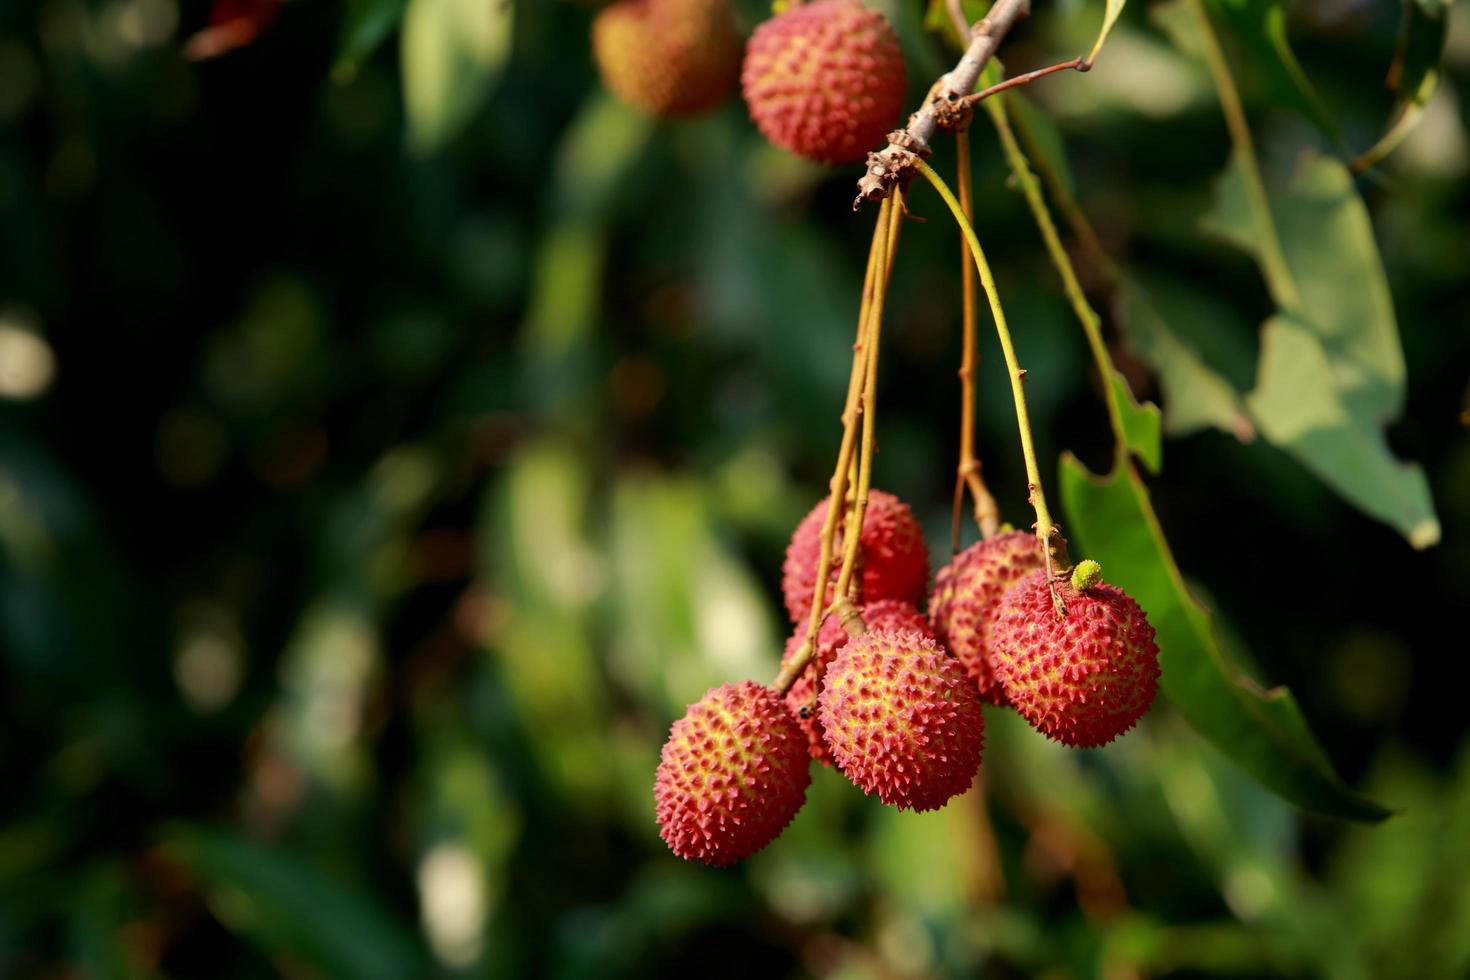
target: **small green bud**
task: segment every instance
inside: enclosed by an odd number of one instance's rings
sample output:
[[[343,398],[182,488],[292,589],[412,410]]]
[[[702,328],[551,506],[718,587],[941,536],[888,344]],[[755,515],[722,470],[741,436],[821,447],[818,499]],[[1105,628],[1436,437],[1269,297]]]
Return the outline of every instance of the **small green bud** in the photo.
[[[1072,587],[1078,591],[1084,591],[1097,583],[1101,578],[1101,565],[1090,558],[1079,563],[1075,568],[1072,574],[1071,581]]]

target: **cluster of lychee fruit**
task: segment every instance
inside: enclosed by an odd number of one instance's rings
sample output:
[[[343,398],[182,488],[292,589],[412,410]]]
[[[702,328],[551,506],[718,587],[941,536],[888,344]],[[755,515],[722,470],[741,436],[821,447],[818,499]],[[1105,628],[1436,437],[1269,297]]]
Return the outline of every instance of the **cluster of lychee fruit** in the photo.
[[[654,115],[672,117],[700,114],[722,103],[740,83],[751,117],[762,134],[777,146],[819,163],[842,164],[862,160],[898,120],[905,100],[905,69],[897,36],[883,15],[855,0],[818,0],[794,5],[756,27],[747,44],[742,38],[729,0],[615,0],[599,12],[592,26],[593,55],[605,86],[626,103]]]
[[[1049,579],[1042,547],[1035,537],[1019,530],[998,534],[963,551],[938,573],[925,613],[921,609],[929,579],[929,560],[921,527],[902,500],[874,490],[860,532],[857,616],[827,614],[807,665],[785,692],[749,681],[713,688],[673,725],[655,777],[656,817],[664,840],[679,856],[722,867],[764,848],[790,822],[804,801],[811,759],[836,768],[865,792],[901,809],[935,810],[972,786],[983,748],[982,702],[1014,709],[1045,736],[1073,747],[1100,747],[1131,728],[1147,710],[1156,692],[1159,670],[1154,630],[1133,598],[1100,580],[1100,567],[1090,560]],[[794,629],[782,663],[788,666],[805,646],[828,502],[824,500],[796,528],[783,565],[783,594]]]

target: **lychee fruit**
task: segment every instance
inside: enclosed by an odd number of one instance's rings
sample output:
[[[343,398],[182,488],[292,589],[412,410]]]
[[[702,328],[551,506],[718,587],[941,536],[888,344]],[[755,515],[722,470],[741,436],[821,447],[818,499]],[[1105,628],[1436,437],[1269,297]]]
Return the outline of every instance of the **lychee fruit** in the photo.
[[[990,662],[989,648],[992,612],[1008,588],[1029,573],[1044,566],[1044,555],[1041,545],[1033,535],[1022,531],[1012,531],[976,543],[962,552],[938,572],[929,605],[929,614],[934,633],[947,650],[963,664],[983,701],[999,705],[1007,703],[1004,692],[996,680]]]
[[[714,866],[727,866],[758,851],[780,834],[803,804],[810,777],[806,738],[776,690],[747,681],[711,689],[674,724],[662,751],[655,782],[656,818],[662,837],[676,855]]]
[[[861,161],[899,120],[906,94],[904,63],[898,39],[884,16],[855,0],[818,0],[793,7],[758,26],[748,42],[741,76],[743,92],[753,121],[768,140],[783,148],[819,163],[843,164]]]
[[[991,662],[996,676],[1014,708],[1047,737],[1074,747],[1100,747],[1131,728],[1147,710],[1155,697],[1160,672],[1155,632],[1137,602],[1117,587],[1101,583],[1098,563],[1084,560],[1069,579],[1055,583],[1066,614],[1057,614],[1044,570],[1031,573],[1009,589],[994,611],[990,639]]]
[[[835,616],[829,616],[823,623],[818,635],[817,650],[808,665],[786,694],[786,703],[807,735],[811,757],[830,767],[831,756],[822,733],[819,710],[814,709],[803,718],[800,711],[812,703],[815,677],[825,672],[840,651],[849,641],[850,635]],[[928,621],[911,603],[894,600],[881,600],[862,607],[861,616],[869,630],[913,630],[933,639]],[[797,653],[806,637],[805,624],[797,627],[788,641],[782,659],[783,666]]]
[[[728,0],[616,0],[599,12],[592,25],[593,56],[604,84],[621,100],[657,117],[698,114],[717,105],[729,95],[738,80],[742,41]]]
[[[865,605],[888,598],[918,605],[922,604],[929,574],[928,554],[922,530],[907,505],[891,494],[872,489],[864,517],[860,543],[860,599]],[[785,604],[794,625],[805,625],[810,612],[820,554],[820,539],[830,501],[823,499],[799,524],[788,547],[783,567],[782,587]],[[839,523],[834,542],[831,581],[837,580],[841,564],[843,524]],[[832,590],[829,584],[826,601],[831,602]]]
[[[934,810],[970,787],[978,770],[983,744],[983,712],[962,666],[929,637],[913,630],[871,631],[849,643],[828,668],[819,701],[822,727],[833,758],[842,772],[858,787],[901,809]]]

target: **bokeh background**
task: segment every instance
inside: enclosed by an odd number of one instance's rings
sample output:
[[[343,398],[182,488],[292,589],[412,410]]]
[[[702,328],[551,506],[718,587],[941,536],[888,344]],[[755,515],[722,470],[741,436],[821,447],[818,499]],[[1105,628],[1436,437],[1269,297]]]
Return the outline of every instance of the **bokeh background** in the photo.
[[[788,532],[820,494],[832,459],[871,213],[851,214],[853,172],[797,163],[760,140],[737,98],[704,120],[658,125],[608,100],[588,59],[588,5],[522,1],[491,73],[404,96],[405,66],[434,57],[467,0],[413,0],[401,35],[402,2],[225,3],[213,23],[255,18],[261,29],[209,34],[211,7],[196,0],[3,0],[0,30],[0,976],[113,977],[1183,976],[1462,977],[1470,972],[1470,777],[1463,670],[1470,591],[1470,454],[1464,420],[1470,359],[1470,150],[1461,93],[1470,79],[1470,24],[1452,16],[1445,75],[1417,130],[1360,188],[1374,219],[1409,366],[1407,410],[1389,442],[1427,470],[1445,539],[1425,552],[1349,506],[1282,451],[1210,430],[1168,442],[1153,498],[1186,576],[1219,616],[1237,663],[1264,684],[1289,684],[1342,777],[1399,812],[1378,827],[1307,817],[1248,779],[1161,702],[1139,730],[1101,752],[1064,752],[1001,711],[990,712],[983,786],[934,815],[897,814],[818,770],[806,809],[777,843],[736,869],[716,872],[672,858],[652,823],[651,778],[668,724],[713,683],[773,676],[785,631],[776,586]],[[1206,345],[1249,386],[1258,324],[1272,307],[1253,263],[1199,230],[1230,145],[1207,74],[1169,44],[1148,4],[1135,0],[1093,74],[1048,78],[1033,95],[1063,133],[1079,199],[1111,253],[1208,314]],[[876,483],[912,503],[943,560],[957,428],[958,240],[936,197],[918,191],[898,258],[882,374]],[[1103,469],[1110,442],[1083,343],[988,125],[975,128],[978,216],[1016,332],[1048,477],[1064,447]],[[1293,3],[1288,33],[1351,145],[1370,145],[1394,106],[1385,83],[1401,12],[1386,0]],[[981,321],[980,452],[1008,519],[1025,523],[1024,479],[998,350]],[[1046,3],[1004,49],[1009,67],[1034,68],[1087,47],[1101,3]],[[1263,156],[1277,160],[1318,138],[1227,31]],[[953,56],[915,2],[885,4],[906,42],[913,103]],[[1109,324],[1117,355],[1139,393],[1158,397],[1151,375]]]

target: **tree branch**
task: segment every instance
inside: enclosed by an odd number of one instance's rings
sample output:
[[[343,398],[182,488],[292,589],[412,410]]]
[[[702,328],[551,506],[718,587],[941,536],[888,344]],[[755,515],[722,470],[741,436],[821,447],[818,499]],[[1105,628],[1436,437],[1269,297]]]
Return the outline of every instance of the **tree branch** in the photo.
[[[959,107],[955,105],[973,92],[982,71],[994,55],[1005,36],[1018,20],[1029,14],[1030,0],[997,0],[985,17],[971,27],[969,45],[955,68],[940,78],[931,88],[922,106],[910,116],[906,128],[889,133],[887,146],[868,155],[866,174],[858,181],[859,193],[853,204],[856,211],[866,201],[878,201],[887,197],[893,187],[912,176],[916,160],[928,154],[929,142],[946,116],[952,117]]]

